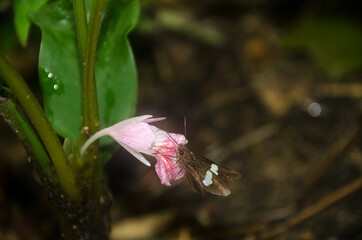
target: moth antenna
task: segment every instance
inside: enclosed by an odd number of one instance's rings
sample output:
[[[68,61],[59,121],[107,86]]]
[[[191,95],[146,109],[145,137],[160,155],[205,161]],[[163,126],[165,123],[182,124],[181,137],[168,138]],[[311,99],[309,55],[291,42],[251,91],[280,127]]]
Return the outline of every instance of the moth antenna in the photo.
[[[179,145],[175,139],[167,132],[165,132],[175,144],[176,145],[178,146]],[[159,129],[156,131],[161,131]]]
[[[158,152],[154,153],[151,154],[153,155],[160,155],[169,157],[176,158],[176,156],[168,153],[166,152],[164,153]]]
[[[184,116],[184,135],[187,140],[186,135],[186,116]]]
[[[177,147],[179,145],[177,141],[167,132],[166,131],[167,134],[175,144]]]

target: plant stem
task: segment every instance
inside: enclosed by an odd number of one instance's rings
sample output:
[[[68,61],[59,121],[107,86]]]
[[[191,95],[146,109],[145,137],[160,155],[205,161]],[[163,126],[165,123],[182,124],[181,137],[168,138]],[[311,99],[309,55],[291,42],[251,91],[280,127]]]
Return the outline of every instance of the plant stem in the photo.
[[[73,5],[74,19],[76,30],[78,43],[79,51],[81,62],[82,63],[84,62],[84,58],[86,53],[87,41],[87,25],[86,12],[84,0],[73,0]]]
[[[86,52],[83,64],[83,100],[83,127],[87,127],[90,135],[98,131],[100,124],[98,110],[98,103],[96,86],[95,77],[95,66],[96,52],[98,37],[100,26],[100,22],[103,11],[105,0],[93,0],[89,24],[87,41]]]
[[[89,115],[90,118],[89,133],[93,134],[99,130],[100,124],[98,112],[98,103],[96,87],[95,78],[95,67],[96,53],[98,38],[103,11],[106,0],[93,0],[91,12],[90,16],[87,46],[87,53],[89,65],[88,66],[88,72],[87,99]],[[98,156],[98,145],[97,145],[90,149],[93,154],[93,176],[94,196],[99,200],[101,193],[102,186],[101,182],[103,169],[101,168],[100,163]],[[96,210],[98,217],[101,213],[99,203]]]
[[[64,154],[62,146],[55,132],[51,126],[46,116],[41,107],[26,84],[22,78],[10,64],[6,60],[1,54],[0,56],[0,74],[15,96],[19,101],[37,132],[51,159],[54,165],[55,170],[59,178],[63,190],[73,199],[79,199],[80,195],[76,186],[75,175]]]
[[[87,38],[85,52],[81,58],[82,74],[82,102],[83,124],[83,130],[85,130],[89,137],[99,130],[100,125],[98,109],[98,102],[95,75],[95,65],[97,45],[100,26],[105,0],[93,0],[87,34]],[[92,189],[90,197],[95,199],[96,201],[94,220],[96,222],[102,214],[100,198],[103,186],[101,181],[102,171],[98,157],[98,145],[92,145],[87,153],[82,156],[83,160],[89,163],[91,162],[90,172],[85,174],[90,174],[92,181]],[[84,15],[77,18],[85,19],[85,11],[81,9],[79,13],[79,8],[74,8],[75,16],[83,14]],[[77,33],[80,52],[83,51],[81,44],[82,44],[81,33]],[[85,135],[81,135],[79,141],[84,144],[85,141]],[[81,24],[77,23],[77,32],[81,29],[78,28],[85,28]]]
[[[73,8],[79,48],[82,71],[82,109],[83,121],[82,125],[84,133],[79,136],[77,145],[81,146],[86,142],[87,138],[99,130],[100,125],[98,109],[98,102],[95,75],[95,65],[97,45],[101,19],[105,3],[105,0],[93,0],[92,3],[89,25],[87,27],[86,11],[84,3],[84,0],[73,0]],[[93,180],[92,189],[90,193],[92,197],[98,199],[101,193],[102,184],[100,183],[102,174],[102,169],[99,165],[98,152],[98,145],[93,144],[85,154],[81,156],[84,163],[91,164],[84,173],[85,178],[89,177]]]
[[[0,97],[0,115],[4,115],[3,116],[5,120],[15,132],[17,136],[23,143],[27,151],[30,156],[31,161],[35,161],[34,163],[41,168],[42,172],[48,177],[51,173],[52,164],[42,144],[30,125],[27,121],[18,110],[16,106],[12,100]]]

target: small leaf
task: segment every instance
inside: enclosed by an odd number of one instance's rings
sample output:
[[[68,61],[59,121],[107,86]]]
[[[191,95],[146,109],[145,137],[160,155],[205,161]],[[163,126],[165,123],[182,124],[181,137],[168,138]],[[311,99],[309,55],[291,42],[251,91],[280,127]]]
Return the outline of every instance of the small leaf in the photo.
[[[15,0],[14,5],[14,14],[15,26],[19,41],[25,47],[29,31],[30,25],[30,21],[28,17],[28,13],[34,11],[38,10],[42,4],[43,5],[46,1],[47,0],[45,0]]]
[[[71,2],[67,0],[58,0],[44,5],[40,10],[31,15],[32,20],[39,26],[42,32],[42,40],[39,59],[40,82],[43,92],[45,110],[56,132],[64,137],[69,137],[71,142],[75,142],[80,132],[81,126],[81,74],[74,22]],[[99,36],[95,70],[96,74],[96,79],[101,128],[105,128],[133,115],[135,107],[137,92],[137,75],[133,55],[127,38],[128,34],[135,25],[138,19],[139,7],[138,1],[132,0],[121,1],[117,0],[109,0],[105,8]],[[109,139],[101,140],[101,146],[110,143]]]

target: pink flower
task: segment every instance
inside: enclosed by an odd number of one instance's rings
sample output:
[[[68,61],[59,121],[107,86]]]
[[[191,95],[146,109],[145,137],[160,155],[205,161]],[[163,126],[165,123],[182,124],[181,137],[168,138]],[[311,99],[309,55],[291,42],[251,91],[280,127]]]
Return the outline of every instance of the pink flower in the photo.
[[[86,142],[81,149],[81,155],[83,155],[86,150],[93,142],[99,138],[107,135],[112,137],[114,139],[124,148],[128,151],[135,157],[147,166],[150,166],[150,164],[141,153],[155,157],[157,161],[155,168],[156,172],[160,179],[162,184],[169,186],[171,185],[171,181],[179,179],[184,176],[184,171],[182,171],[177,163],[177,158],[178,144],[186,144],[187,142],[186,137],[180,134],[168,133],[154,126],[149,125],[148,123],[164,120],[166,118],[152,118],[152,115],[144,115],[125,120],[107,128],[101,130],[96,133],[90,138]]]
[[[81,156],[89,146],[89,145],[99,138],[108,135],[118,142],[118,143],[135,157],[147,166],[151,166],[151,164],[140,154],[143,153],[151,156],[153,152],[151,147],[154,143],[155,135],[151,127],[148,123],[153,122],[164,120],[166,118],[152,118],[152,115],[145,115],[141,116],[135,117],[127,119],[107,128],[101,130],[96,133],[90,138],[87,141],[83,146],[81,150]]]
[[[155,167],[156,172],[161,181],[162,184],[169,186],[171,186],[171,181],[180,179],[184,176],[185,172],[181,169],[177,163],[177,157],[176,159],[178,148],[178,144],[187,144],[187,140],[184,135],[171,133],[168,133],[155,127],[151,127],[158,130],[153,132],[155,132],[156,138],[152,148],[155,153],[154,156],[157,160]]]

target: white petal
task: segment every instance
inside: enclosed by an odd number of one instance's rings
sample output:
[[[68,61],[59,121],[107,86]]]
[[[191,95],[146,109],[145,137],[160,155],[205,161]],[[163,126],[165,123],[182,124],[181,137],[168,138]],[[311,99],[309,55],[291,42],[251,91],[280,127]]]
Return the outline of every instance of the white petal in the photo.
[[[151,166],[151,164],[146,160],[144,156],[142,156],[139,152],[132,148],[124,144],[119,144],[135,157],[140,161],[146,165],[147,166]]]
[[[110,128],[117,127],[117,128],[119,127],[123,127],[127,125],[138,123],[144,121],[144,120],[152,117],[152,115],[141,115],[143,116],[139,116],[127,119],[120,122],[110,127]]]
[[[139,123],[130,124],[126,126],[114,129],[110,129],[109,134],[112,137],[119,143],[121,143],[126,145],[132,148],[137,151],[150,149],[155,139],[154,133],[152,131],[149,124],[142,122],[137,122]]]
[[[188,142],[184,135],[181,134],[169,133],[154,126],[150,125],[151,129],[155,135],[154,143],[153,146],[157,147],[165,144],[165,142],[170,141],[172,142],[174,146],[177,146],[179,144],[187,144]]]
[[[171,139],[169,135],[168,135],[166,131],[160,129],[154,126],[150,125],[150,127],[155,136],[155,138],[154,142],[157,143],[164,143],[162,142],[169,140],[167,139]]]
[[[153,122],[162,121],[166,119],[166,117],[161,117],[157,118],[152,118],[145,120],[144,121],[144,122],[149,123]]]

